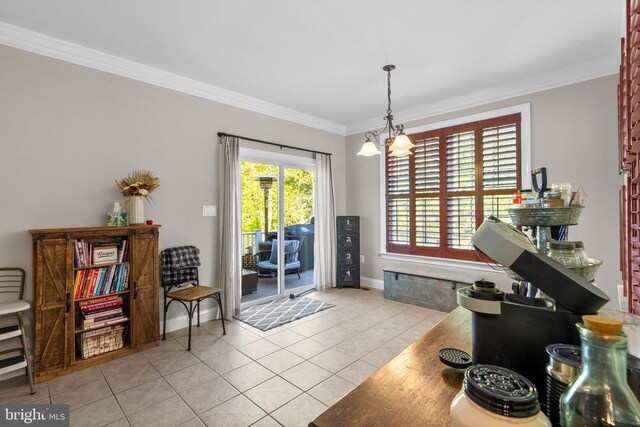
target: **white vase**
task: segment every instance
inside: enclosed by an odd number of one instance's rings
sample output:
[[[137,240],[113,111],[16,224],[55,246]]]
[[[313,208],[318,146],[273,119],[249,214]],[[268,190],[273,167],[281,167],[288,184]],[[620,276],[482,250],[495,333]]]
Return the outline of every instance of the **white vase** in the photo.
[[[129,224],[145,224],[144,205],[145,197],[141,196],[131,196],[126,200],[125,205],[127,209],[127,215]]]

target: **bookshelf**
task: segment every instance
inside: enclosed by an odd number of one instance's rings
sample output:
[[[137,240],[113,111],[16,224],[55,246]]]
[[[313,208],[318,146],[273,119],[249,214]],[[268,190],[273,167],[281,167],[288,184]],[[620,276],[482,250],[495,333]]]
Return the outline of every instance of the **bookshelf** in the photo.
[[[159,344],[159,272],[158,243],[159,225],[122,227],[94,227],[30,230],[33,242],[33,278],[35,305],[34,381],[38,382],[131,354],[136,351]]]

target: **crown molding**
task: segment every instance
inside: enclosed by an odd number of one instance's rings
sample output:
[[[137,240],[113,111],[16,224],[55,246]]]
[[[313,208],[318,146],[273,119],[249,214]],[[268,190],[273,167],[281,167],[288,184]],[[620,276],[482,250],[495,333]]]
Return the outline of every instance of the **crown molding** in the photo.
[[[29,30],[0,21],[0,44],[109,73],[188,94],[284,120],[340,135],[345,135],[345,125],[333,122],[218,87],[106,53]]]
[[[619,69],[619,58],[613,57],[539,76],[529,79],[516,82],[429,104],[416,108],[398,112],[394,112],[394,123],[405,123],[447,113],[454,112],[512,98],[581,82],[618,73]],[[380,128],[380,118],[351,123],[346,126],[346,136]]]

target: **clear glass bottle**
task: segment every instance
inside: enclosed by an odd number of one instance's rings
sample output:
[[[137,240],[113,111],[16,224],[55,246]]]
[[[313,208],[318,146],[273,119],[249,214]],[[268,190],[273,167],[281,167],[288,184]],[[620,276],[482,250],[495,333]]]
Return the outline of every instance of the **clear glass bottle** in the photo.
[[[627,337],[623,334],[619,335],[605,334],[588,329],[584,324],[577,324],[582,344],[582,370],[579,376],[570,384],[561,401],[561,426],[568,427],[640,426],[640,404],[629,387],[627,381]]]

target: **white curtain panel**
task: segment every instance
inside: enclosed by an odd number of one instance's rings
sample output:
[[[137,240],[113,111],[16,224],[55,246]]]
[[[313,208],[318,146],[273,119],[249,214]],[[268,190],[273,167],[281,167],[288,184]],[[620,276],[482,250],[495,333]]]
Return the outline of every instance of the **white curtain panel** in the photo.
[[[335,286],[337,254],[336,249],[336,225],[335,200],[331,160],[331,156],[317,153],[316,158],[316,180],[314,188],[314,244],[315,258],[314,279],[318,290],[326,289]]]
[[[239,138],[226,136],[221,138],[220,151],[220,181],[219,199],[220,213],[219,222],[220,228],[219,232],[221,244],[220,249],[219,278],[219,285],[222,290],[224,315],[227,320],[240,313],[241,293],[241,265],[242,243],[241,218],[241,186],[239,148]]]

